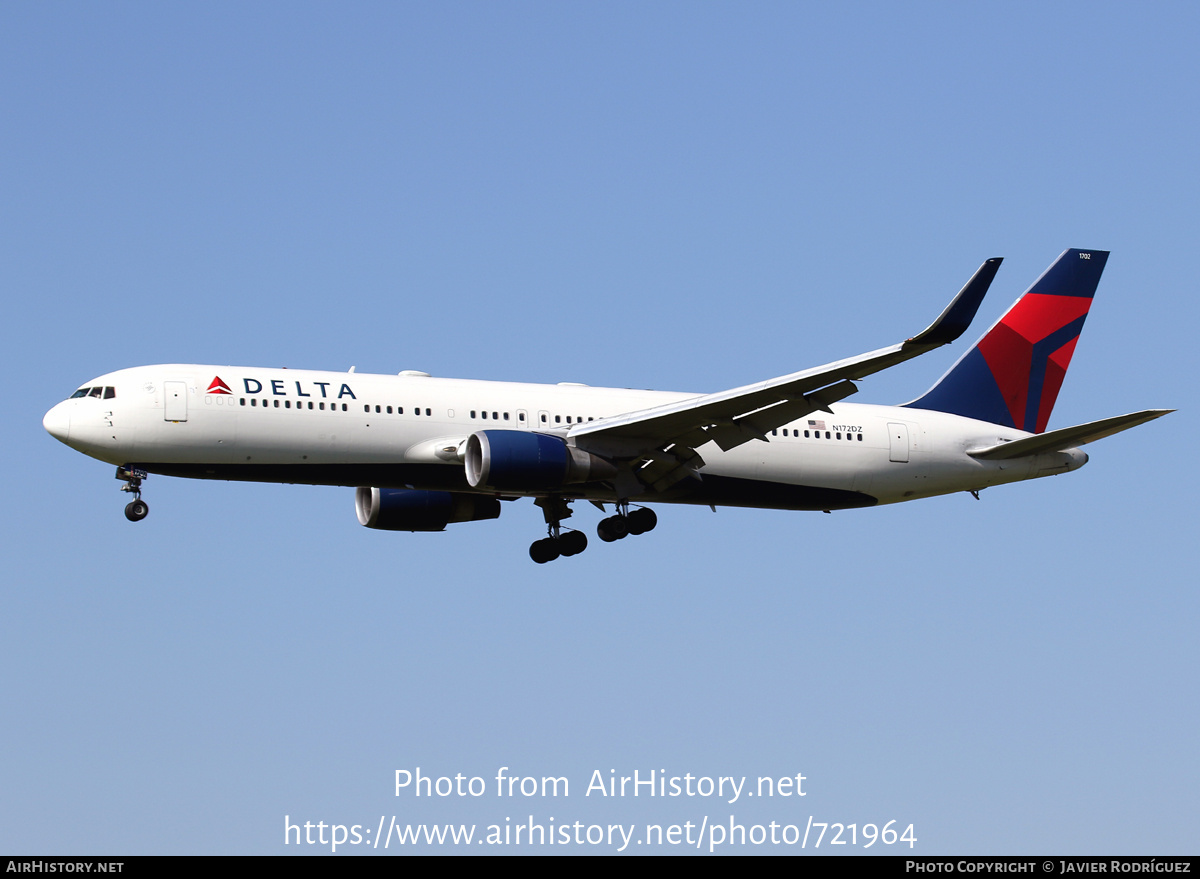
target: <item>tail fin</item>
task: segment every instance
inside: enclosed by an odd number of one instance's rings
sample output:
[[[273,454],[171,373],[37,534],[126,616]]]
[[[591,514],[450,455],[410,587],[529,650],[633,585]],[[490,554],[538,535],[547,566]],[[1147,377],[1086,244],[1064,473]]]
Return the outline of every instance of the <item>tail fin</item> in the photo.
[[[984,336],[923,396],[905,406],[955,414],[1036,433],[1044,432],[1108,256],[1107,251],[1066,249]]]

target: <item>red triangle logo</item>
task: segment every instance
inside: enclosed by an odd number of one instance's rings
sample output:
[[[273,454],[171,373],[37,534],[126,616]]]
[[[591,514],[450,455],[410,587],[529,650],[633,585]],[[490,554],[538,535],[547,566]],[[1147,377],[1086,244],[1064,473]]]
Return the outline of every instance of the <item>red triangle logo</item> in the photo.
[[[233,394],[228,385],[218,376],[213,379],[206,392],[208,394]]]

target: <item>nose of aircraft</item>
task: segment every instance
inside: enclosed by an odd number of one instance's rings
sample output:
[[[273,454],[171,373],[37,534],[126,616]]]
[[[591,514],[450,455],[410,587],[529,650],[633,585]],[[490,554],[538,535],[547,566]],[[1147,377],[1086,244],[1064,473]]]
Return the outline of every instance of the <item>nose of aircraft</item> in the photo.
[[[60,441],[66,443],[69,437],[70,429],[70,405],[65,401],[59,403],[47,412],[43,419],[43,425],[47,432]]]

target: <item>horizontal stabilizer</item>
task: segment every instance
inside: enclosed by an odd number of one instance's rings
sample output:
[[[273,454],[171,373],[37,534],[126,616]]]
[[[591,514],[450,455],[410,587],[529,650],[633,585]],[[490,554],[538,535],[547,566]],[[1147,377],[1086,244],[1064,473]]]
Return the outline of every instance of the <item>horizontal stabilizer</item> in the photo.
[[[1000,460],[1066,450],[1113,435],[1175,411],[1170,408],[1143,411],[1110,418],[1032,436],[979,449],[969,450],[967,454],[977,459]]]

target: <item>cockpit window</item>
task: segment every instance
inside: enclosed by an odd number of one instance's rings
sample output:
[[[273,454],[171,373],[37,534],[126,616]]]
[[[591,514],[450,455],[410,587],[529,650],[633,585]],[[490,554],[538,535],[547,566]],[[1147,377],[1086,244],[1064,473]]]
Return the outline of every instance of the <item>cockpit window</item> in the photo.
[[[111,386],[98,386],[81,388],[72,394],[69,399],[88,397],[93,397],[107,399],[111,399],[115,398],[115,387]]]

